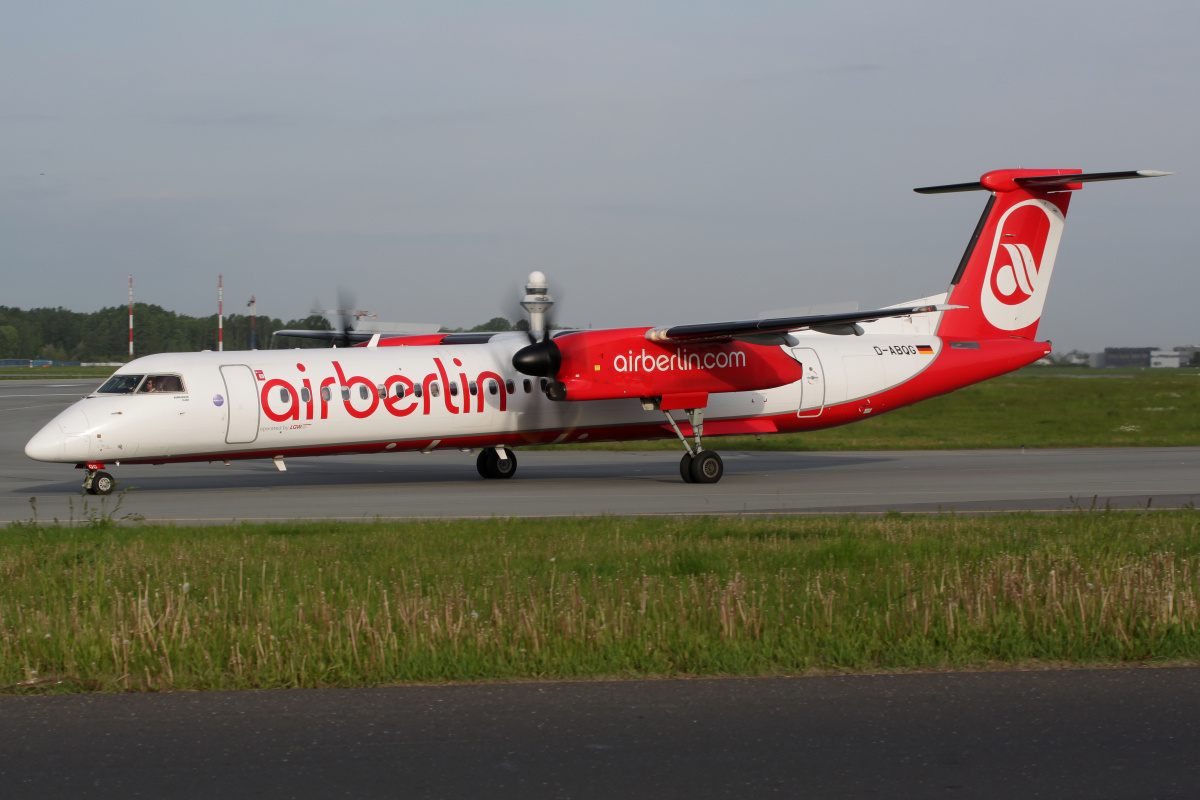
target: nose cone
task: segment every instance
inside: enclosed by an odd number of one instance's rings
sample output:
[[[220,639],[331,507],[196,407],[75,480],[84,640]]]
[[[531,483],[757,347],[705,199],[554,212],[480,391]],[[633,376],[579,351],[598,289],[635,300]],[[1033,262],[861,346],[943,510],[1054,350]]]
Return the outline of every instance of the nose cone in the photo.
[[[75,407],[71,407],[47,424],[29,440],[25,447],[26,455],[35,460],[51,462],[73,462],[86,460],[90,449],[90,441],[86,431],[88,422],[82,411]]]
[[[65,437],[56,423],[52,422],[45,426],[26,443],[25,454],[35,460],[50,462],[62,460],[65,454]]]

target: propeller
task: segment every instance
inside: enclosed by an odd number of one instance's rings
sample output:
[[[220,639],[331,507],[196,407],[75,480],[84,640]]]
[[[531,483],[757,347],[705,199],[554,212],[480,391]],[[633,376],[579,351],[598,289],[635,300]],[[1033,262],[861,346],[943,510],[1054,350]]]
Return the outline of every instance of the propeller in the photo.
[[[336,312],[337,316],[336,328],[341,334],[338,344],[343,347],[349,347],[352,343],[348,334],[354,329],[352,324],[358,312],[352,310],[355,304],[355,297],[345,286],[339,286],[337,294],[338,300]]]
[[[375,315],[370,312],[354,309],[356,302],[354,294],[347,287],[342,286],[338,287],[338,309],[324,309],[314,308],[311,313],[325,315],[338,334],[333,340],[334,346],[349,347],[354,343],[349,334],[355,331],[354,323],[363,317]]]

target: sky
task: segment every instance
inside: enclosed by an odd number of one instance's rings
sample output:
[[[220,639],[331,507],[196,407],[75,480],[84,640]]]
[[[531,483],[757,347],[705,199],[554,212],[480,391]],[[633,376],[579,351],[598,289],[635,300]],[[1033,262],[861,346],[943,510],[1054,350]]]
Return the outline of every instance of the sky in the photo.
[[[1200,275],[1192,248],[1200,126],[1200,5],[1186,2],[703,2],[258,2],[152,3],[7,1],[0,16],[0,305],[91,310],[125,303],[130,272],[140,300],[194,316],[215,313],[217,275],[224,274],[226,313],[241,312],[253,294],[260,313],[289,320],[336,304],[340,286],[381,319],[470,326],[513,310],[529,271],[543,270],[560,300],[557,320],[580,328],[670,324],[752,318],[764,311],[856,301],[864,310],[945,291],[987,196],[982,193],[917,196],[913,187],[975,180],[986,171],[1010,167],[1174,170],[1170,178],[1087,185],[1073,200],[1039,334],[1060,350],[1200,344]]]

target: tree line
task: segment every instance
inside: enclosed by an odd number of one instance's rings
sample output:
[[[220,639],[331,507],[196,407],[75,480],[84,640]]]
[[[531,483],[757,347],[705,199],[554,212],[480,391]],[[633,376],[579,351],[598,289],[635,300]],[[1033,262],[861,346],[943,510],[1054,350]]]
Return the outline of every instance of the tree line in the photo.
[[[128,306],[107,307],[95,312],[77,312],[62,308],[39,308],[26,310],[0,306],[0,358],[33,359],[86,362],[124,361],[128,359]],[[169,311],[157,305],[134,303],[134,357],[164,352],[217,350],[217,316],[194,317]],[[301,319],[284,320],[265,316],[256,316],[257,349],[321,348],[330,346],[326,341],[273,337],[275,331],[285,329],[333,330],[324,316],[312,315]],[[223,324],[224,350],[245,350],[250,348],[250,319],[248,315],[232,314],[225,317]],[[528,330],[528,323],[523,320],[514,324],[503,318],[497,317],[467,330],[480,331]],[[465,329],[455,328],[446,331],[461,331]]]
[[[47,359],[58,361],[123,361],[128,359],[128,306],[108,307],[95,312],[77,312],[62,308],[23,309],[0,306],[0,358]],[[169,311],[157,305],[134,303],[134,356],[168,352],[216,350],[218,335],[216,315],[194,317]],[[285,322],[273,317],[256,316],[257,349],[328,347],[326,342],[295,339],[274,339],[274,331],[288,328],[332,329],[325,317],[315,315]],[[250,347],[250,320],[248,315],[231,314],[224,318],[224,350],[244,350]]]

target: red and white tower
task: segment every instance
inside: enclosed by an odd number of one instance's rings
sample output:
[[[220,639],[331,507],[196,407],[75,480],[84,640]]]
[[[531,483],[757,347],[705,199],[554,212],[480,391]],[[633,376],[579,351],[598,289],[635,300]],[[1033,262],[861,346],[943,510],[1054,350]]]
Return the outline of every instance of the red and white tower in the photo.
[[[133,283],[132,275],[130,273],[129,278],[129,304],[128,327],[128,353],[131,360],[134,354],[133,329],[133,314],[134,306]]]
[[[218,279],[218,351],[223,351],[223,274],[219,274]]]

